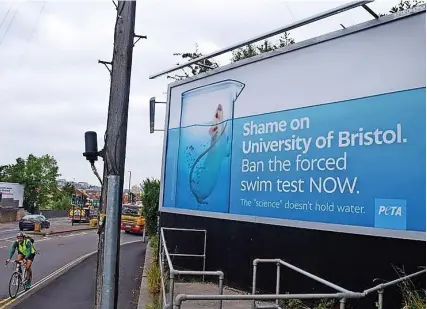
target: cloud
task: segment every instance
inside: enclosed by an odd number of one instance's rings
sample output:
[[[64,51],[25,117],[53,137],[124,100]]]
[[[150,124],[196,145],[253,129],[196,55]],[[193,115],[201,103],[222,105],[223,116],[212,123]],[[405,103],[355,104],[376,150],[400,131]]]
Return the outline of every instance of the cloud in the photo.
[[[97,180],[82,156],[85,131],[92,130],[98,132],[98,145],[102,148],[107,116],[110,82],[109,73],[103,65],[97,63],[98,59],[110,61],[112,57],[114,29],[116,13],[111,1],[49,1],[44,4],[40,1],[15,3],[0,29],[0,129],[2,137],[0,156],[0,164],[12,163],[17,156],[25,157],[30,153],[41,155],[47,153],[54,155],[58,161],[63,177],[97,184]],[[196,42],[202,52],[208,53],[304,18],[343,3],[339,1],[282,1],[206,0],[202,1],[186,0],[137,0],[135,33],[148,36],[148,40],[140,40],[134,49],[128,127],[126,170],[132,170],[133,183],[142,181],[146,177],[160,177],[163,140],[163,132],[149,133],[148,99],[153,96],[164,101],[168,80],[164,77],[153,80],[148,79],[149,75],[172,66],[183,60],[171,54],[178,52],[194,51]],[[348,25],[370,19],[369,14],[360,8],[290,33],[298,40],[304,39],[341,28],[340,23]],[[165,111],[164,105],[157,105],[156,129],[162,129]],[[386,0],[373,3],[371,7],[382,12],[387,11],[392,3]],[[12,2],[0,2],[0,24]],[[230,54],[219,57],[220,64],[227,64]],[[96,164],[102,172],[102,160]]]

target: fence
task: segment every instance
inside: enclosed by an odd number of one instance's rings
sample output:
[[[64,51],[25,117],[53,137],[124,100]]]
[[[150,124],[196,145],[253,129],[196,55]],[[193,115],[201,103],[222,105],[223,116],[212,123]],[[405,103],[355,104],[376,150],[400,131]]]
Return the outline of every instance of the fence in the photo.
[[[162,289],[163,309],[172,308],[174,301],[175,280],[176,276],[201,276],[203,281],[205,276],[214,276],[219,278],[218,286],[218,291],[221,296],[223,292],[223,285],[224,275],[222,271],[205,271],[206,263],[206,250],[207,232],[206,230],[173,228],[161,228],[160,231],[159,258],[161,282]],[[204,239],[203,254],[179,253],[174,253],[170,254],[167,245],[164,234],[165,230],[199,233],[204,233]],[[187,271],[174,269],[171,257],[175,257],[194,257],[203,258],[203,271]],[[165,274],[166,274],[165,267],[165,257],[169,271],[169,298],[166,291]],[[222,301],[220,300],[217,308],[222,309]],[[169,299],[169,302],[166,300]]]
[[[69,210],[40,210],[40,214],[44,215],[47,219],[54,218],[68,217],[69,213]]]

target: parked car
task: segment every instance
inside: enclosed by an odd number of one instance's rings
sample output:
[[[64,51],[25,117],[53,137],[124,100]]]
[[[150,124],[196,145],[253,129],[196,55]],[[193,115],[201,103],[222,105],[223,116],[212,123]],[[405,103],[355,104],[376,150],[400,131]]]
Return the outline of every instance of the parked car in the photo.
[[[35,222],[40,224],[42,229],[46,229],[50,227],[50,223],[48,219],[42,215],[25,215],[19,222],[19,228],[21,231],[26,230],[34,230],[35,226]]]

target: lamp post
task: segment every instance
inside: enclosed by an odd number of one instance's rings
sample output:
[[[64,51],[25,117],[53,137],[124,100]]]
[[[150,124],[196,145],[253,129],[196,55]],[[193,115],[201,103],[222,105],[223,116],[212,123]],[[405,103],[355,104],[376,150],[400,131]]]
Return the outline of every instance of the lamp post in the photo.
[[[131,171],[129,171],[129,193],[130,195],[131,185]]]
[[[130,192],[131,188],[131,172],[129,169],[128,173],[129,171],[129,177],[128,192],[128,202],[130,205],[132,201],[131,200],[131,192],[130,194],[131,190]]]

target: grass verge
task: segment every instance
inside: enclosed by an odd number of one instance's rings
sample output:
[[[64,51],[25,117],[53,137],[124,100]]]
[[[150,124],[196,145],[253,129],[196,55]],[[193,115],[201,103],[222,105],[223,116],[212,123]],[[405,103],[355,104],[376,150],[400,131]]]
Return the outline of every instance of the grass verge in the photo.
[[[426,290],[416,288],[413,282],[409,279],[404,281],[399,284],[399,286],[402,296],[402,309],[426,309]],[[403,269],[395,268],[398,273],[402,277],[406,275]]]
[[[148,290],[152,297],[152,304],[146,305],[146,309],[162,309],[162,296],[161,289],[162,291],[161,280],[161,270],[159,265],[158,254],[158,249],[159,240],[157,235],[150,238],[150,245],[153,250],[153,254],[151,262],[147,270],[147,278]]]

